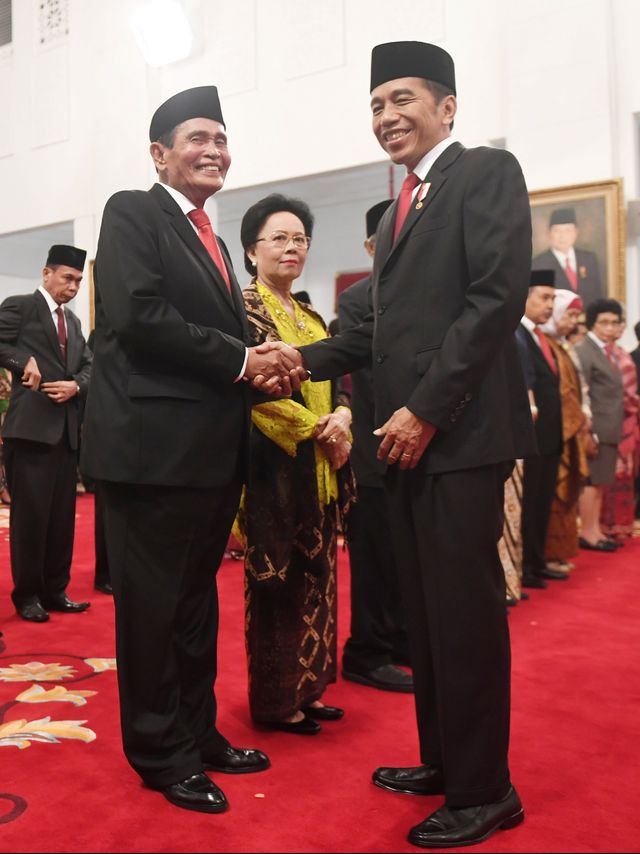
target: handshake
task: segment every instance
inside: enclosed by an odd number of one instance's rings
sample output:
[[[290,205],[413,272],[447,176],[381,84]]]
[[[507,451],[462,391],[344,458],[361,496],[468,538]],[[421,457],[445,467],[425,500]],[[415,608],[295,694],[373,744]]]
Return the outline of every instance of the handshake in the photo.
[[[299,390],[302,382],[308,379],[309,375],[304,366],[302,355],[298,350],[280,341],[267,342],[255,347],[249,348],[244,377],[255,388],[266,394],[278,396],[290,396],[292,392]]]

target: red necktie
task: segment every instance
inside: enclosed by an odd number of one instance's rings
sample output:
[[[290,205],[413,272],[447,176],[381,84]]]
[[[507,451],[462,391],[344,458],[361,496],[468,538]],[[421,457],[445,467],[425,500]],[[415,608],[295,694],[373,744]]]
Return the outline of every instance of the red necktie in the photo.
[[[568,280],[573,290],[577,292],[577,274],[572,268],[569,261],[568,255],[566,259],[565,269],[565,273]]]
[[[543,355],[553,373],[556,375],[558,374],[558,369],[552,353],[550,345],[546,337],[539,327],[534,327],[534,332],[540,344]]]
[[[63,359],[66,359],[67,333],[65,324],[63,308],[59,305],[55,310],[57,317],[57,327],[59,343]]]
[[[605,345],[604,349],[608,359],[617,371],[621,370],[620,369],[619,363],[615,355],[614,348],[614,343],[609,344]]]
[[[404,181],[399,195],[394,230],[394,242],[396,241],[411,206],[413,191],[420,181],[417,175],[411,172],[406,177]]]
[[[231,294],[231,284],[227,268],[222,257],[220,249],[208,215],[203,209],[194,209],[188,213],[188,217],[196,226],[198,230],[198,235],[222,276]]]

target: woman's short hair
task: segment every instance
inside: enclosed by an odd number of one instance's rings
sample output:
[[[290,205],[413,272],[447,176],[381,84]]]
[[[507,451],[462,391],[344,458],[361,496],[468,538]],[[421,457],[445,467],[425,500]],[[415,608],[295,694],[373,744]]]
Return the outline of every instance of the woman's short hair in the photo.
[[[585,322],[588,330],[592,329],[599,315],[605,313],[611,313],[616,314],[621,320],[623,313],[623,309],[621,303],[614,299],[608,298],[600,298],[588,304],[585,313]]]
[[[244,261],[245,269],[253,275],[254,269],[246,250],[255,245],[260,231],[265,222],[272,214],[285,211],[293,214],[301,220],[306,235],[311,239],[313,230],[314,218],[308,205],[301,200],[274,193],[258,201],[247,210],[243,217],[241,224],[240,238],[244,251]]]

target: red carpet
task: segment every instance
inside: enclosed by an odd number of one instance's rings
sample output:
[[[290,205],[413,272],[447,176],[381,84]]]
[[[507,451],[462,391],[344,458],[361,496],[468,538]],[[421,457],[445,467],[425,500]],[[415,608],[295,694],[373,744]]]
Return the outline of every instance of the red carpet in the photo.
[[[92,498],[79,498],[76,555],[69,594],[76,599],[92,599],[92,609],[81,615],[52,614],[50,623],[37,626],[18,619],[11,607],[7,531],[0,529],[0,622],[7,650],[0,654],[0,850],[32,852],[196,852],[374,852],[419,850],[406,843],[406,831],[439,804],[439,799],[394,795],[373,787],[369,774],[378,764],[415,764],[418,758],[412,699],[340,681],[327,692],[326,700],[346,708],[344,721],[325,724],[321,735],[311,738],[254,730],[248,717],[243,639],[242,564],[228,560],[220,571],[222,614],[218,692],[221,730],[237,745],[263,747],[274,765],[267,773],[239,777],[212,774],[231,800],[230,812],[216,816],[189,813],[171,806],[158,794],[143,788],[121,754],[114,671],[99,671],[114,654],[111,599],[93,590]],[[528,813],[525,823],[512,831],[500,832],[474,850],[500,852],[640,852],[640,764],[637,757],[640,734],[640,681],[638,676],[640,539],[613,555],[582,552],[569,582],[553,582],[510,612],[514,661],[511,771]],[[348,560],[340,556],[340,641],[346,639],[348,626]],[[72,669],[43,672],[33,661]]]

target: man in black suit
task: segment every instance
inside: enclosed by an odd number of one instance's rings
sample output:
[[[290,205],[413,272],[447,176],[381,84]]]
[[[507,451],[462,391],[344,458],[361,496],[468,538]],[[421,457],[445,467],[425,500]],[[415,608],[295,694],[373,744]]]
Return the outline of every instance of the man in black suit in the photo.
[[[10,547],[14,587],[11,598],[22,619],[34,622],[47,622],[50,610],[68,613],[85,611],[91,603],[71,601],[67,596],[74,540],[80,399],[86,397],[91,367],[91,354],[83,337],[79,320],[65,305],[77,295],[87,252],[71,246],[55,245],[49,249],[41,287],[32,294],[9,297],[0,305],[0,364],[13,372],[12,392],[3,431],[6,472],[11,496]]]
[[[538,452],[525,457],[523,475],[522,531],[523,549],[523,586],[533,588],[546,588],[546,578],[561,580],[568,578],[566,574],[545,566],[545,543],[563,441],[559,370],[550,345],[540,326],[548,322],[552,315],[555,296],[555,274],[553,270],[536,270],[531,272],[530,287],[524,315],[516,333],[520,357],[528,389],[532,392],[535,403],[534,418]]]
[[[261,751],[233,748],[216,727],[215,683],[218,607],[215,579],[238,505],[245,469],[249,424],[248,380],[266,379],[265,390],[281,386],[279,376],[288,376],[282,349],[246,347],[247,323],[241,295],[225,245],[215,236],[203,204],[222,187],[231,160],[216,86],[204,86],[178,93],[158,108],[150,123],[150,150],[160,181],[148,191],[123,191],[110,198],[104,211],[95,266],[96,306],[94,369],[85,418],[81,467],[102,489],[106,540],[116,612],[116,645],[124,751],[130,763],[146,783],[179,807],[215,813],[228,808],[225,796],[203,771],[244,773],[266,769],[270,762]]]
[[[523,818],[523,808],[508,775],[510,653],[505,601],[505,581],[497,546],[503,527],[504,482],[516,458],[529,455],[534,447],[530,410],[513,334],[525,307],[531,259],[531,227],[529,201],[521,169],[510,152],[488,148],[467,149],[450,138],[456,105],[453,60],[441,47],[414,41],[375,46],[372,57],[371,102],[374,135],[394,162],[406,166],[408,173],[398,199],[380,220],[372,279],[372,313],[365,323],[330,340],[303,348],[301,360],[317,381],[372,363],[380,458],[389,464],[385,480],[410,643],[422,764],[411,768],[378,768],[373,782],[394,791],[446,795],[446,804],[409,832],[411,842],[426,847],[463,845],[481,841],[498,828],[515,827]]]
[[[345,644],[342,663],[342,674],[345,679],[380,689],[408,693],[413,692],[413,679],[396,663],[409,664],[408,642],[401,604],[384,483],[385,463],[376,457],[379,442],[373,434],[376,425],[375,418],[371,367],[367,366],[351,374],[352,387],[351,394],[353,445],[351,464],[357,483],[357,501],[350,511],[348,544],[350,557],[351,599],[351,633]],[[338,314],[340,328],[344,330],[361,324],[370,312],[371,276],[367,276],[342,292],[339,299]],[[376,232],[380,219],[393,200],[387,199],[367,210],[365,249],[372,259],[375,253]]]
[[[575,247],[579,232],[574,208],[557,208],[551,212],[549,224],[549,249],[533,258],[532,268],[536,270],[553,270],[555,274],[555,282],[557,287],[575,291],[582,299],[585,305],[594,300],[605,296],[601,281],[597,256],[593,252]]]

